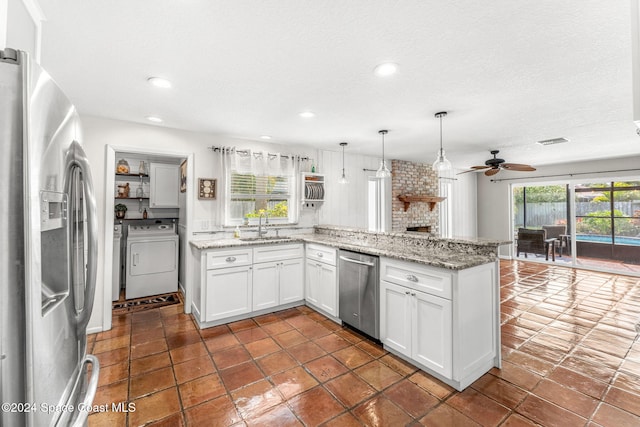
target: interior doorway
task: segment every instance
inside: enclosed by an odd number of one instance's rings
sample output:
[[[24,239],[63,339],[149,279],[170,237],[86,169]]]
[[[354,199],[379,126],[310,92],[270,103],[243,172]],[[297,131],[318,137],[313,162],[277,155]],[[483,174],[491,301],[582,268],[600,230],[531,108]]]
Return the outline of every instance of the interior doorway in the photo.
[[[105,220],[104,235],[104,251],[105,267],[103,273],[103,330],[111,329],[112,321],[112,305],[114,269],[107,267],[112,265],[116,241],[114,233],[114,207],[118,200],[115,196],[117,192],[116,183],[117,161],[116,152],[120,157],[125,156],[136,158],[154,160],[162,160],[179,164],[186,159],[186,177],[194,177],[193,168],[194,158],[193,153],[143,149],[134,147],[119,147],[107,145],[106,150],[105,162],[104,215]],[[181,194],[180,206],[175,210],[174,214],[177,218],[176,225],[179,238],[179,280],[180,290],[183,294],[185,312],[190,312],[193,292],[192,285],[192,262],[188,248],[188,240],[192,232],[191,212],[193,212],[193,185],[186,185],[186,192]],[[144,215],[144,200],[134,209],[128,208],[135,212],[134,216]],[[141,187],[144,195],[144,181]]]

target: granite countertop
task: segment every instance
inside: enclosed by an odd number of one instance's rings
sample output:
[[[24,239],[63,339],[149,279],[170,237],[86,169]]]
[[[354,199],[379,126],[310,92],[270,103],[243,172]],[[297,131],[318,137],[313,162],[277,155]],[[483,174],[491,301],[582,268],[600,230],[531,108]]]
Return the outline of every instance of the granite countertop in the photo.
[[[443,249],[439,250],[428,249],[424,247],[417,247],[405,246],[400,250],[382,245],[373,246],[354,243],[346,239],[320,234],[301,234],[287,237],[253,240],[227,239],[200,241],[190,241],[191,246],[199,250],[230,248],[261,245],[295,243],[315,243],[342,249],[418,263],[451,270],[460,270],[496,261],[498,256],[492,258],[485,255],[474,255],[469,253]],[[480,242],[467,240],[463,242],[475,246],[482,246],[487,245],[496,246],[502,242],[485,240]],[[399,237],[407,234],[397,233]],[[449,239],[437,239],[444,241],[449,241]],[[462,243],[459,239],[455,243]]]
[[[438,253],[433,251],[429,251],[424,248],[406,247],[399,251],[394,249],[377,246],[376,247],[359,245],[322,235],[311,234],[304,236],[304,241],[308,243],[316,243],[347,250],[412,262],[453,270],[460,270],[488,263],[493,261],[484,256],[477,256],[450,251]]]
[[[470,244],[476,246],[488,246],[490,247],[513,243],[509,240],[500,240],[487,238],[483,238],[459,236],[455,236],[451,238],[443,238],[430,233],[418,232],[373,232],[362,228],[327,225],[323,225],[316,226],[319,229],[331,231],[361,233],[372,235],[379,235],[399,238],[408,237],[415,239],[419,239],[435,241],[444,241],[452,243]]]

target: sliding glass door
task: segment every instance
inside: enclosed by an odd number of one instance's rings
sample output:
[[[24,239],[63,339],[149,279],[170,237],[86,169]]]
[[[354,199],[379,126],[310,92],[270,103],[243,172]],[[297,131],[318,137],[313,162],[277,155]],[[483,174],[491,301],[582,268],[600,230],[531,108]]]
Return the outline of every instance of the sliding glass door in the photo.
[[[628,182],[607,182],[580,184],[576,184],[575,189],[576,221],[576,246],[578,261],[582,264],[601,264],[605,261],[613,264],[617,263],[626,270],[627,266],[621,264],[640,265],[640,182],[626,181]]]
[[[533,259],[635,274],[640,273],[640,181],[596,181],[569,182],[550,185],[512,185],[512,202],[514,233],[514,256],[518,259]],[[518,239],[519,229],[523,236],[541,235],[542,249],[534,244]],[[531,230],[545,230],[537,232]]]

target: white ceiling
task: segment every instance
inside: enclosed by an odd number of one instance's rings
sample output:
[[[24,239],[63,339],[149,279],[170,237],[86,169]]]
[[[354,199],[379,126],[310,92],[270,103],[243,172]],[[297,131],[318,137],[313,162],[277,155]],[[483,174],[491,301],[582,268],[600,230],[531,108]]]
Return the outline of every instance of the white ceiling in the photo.
[[[386,157],[426,162],[434,161],[439,142],[439,121],[433,115],[442,109],[450,113],[443,121],[444,149],[457,168],[485,162],[491,149],[500,149],[500,156],[510,162],[537,165],[640,154],[640,141],[632,121],[631,16],[629,1],[564,0],[495,1],[371,0],[139,0],[133,1],[39,0],[47,19],[43,26],[42,63],[83,114],[144,123],[148,114],[163,117],[163,126],[254,140],[267,133],[275,143],[300,144],[338,151],[340,141],[350,142],[346,152],[380,155],[379,129],[387,128]],[[375,65],[389,60],[400,65],[398,74],[382,79],[371,73]],[[145,83],[149,75],[170,78],[174,88],[162,91]],[[557,137],[570,138],[567,144],[542,147],[534,142]],[[318,114],[314,119],[302,119],[297,114],[306,109]]]

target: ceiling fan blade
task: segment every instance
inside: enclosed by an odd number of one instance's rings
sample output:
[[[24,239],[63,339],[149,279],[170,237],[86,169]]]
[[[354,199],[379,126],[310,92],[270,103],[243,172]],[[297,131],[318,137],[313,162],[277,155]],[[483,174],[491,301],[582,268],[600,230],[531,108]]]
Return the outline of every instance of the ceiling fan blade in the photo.
[[[529,165],[523,164],[507,163],[503,163],[505,164],[501,165],[504,169],[518,171],[535,171],[536,169]]]
[[[458,175],[463,174],[471,172],[477,172],[477,171],[489,168],[491,166],[472,166],[471,169],[455,174]]]
[[[492,176],[498,173],[500,169],[498,168],[493,168],[484,172],[485,175],[488,176]]]

